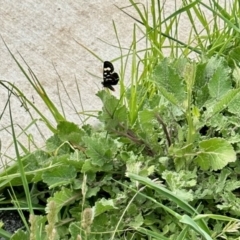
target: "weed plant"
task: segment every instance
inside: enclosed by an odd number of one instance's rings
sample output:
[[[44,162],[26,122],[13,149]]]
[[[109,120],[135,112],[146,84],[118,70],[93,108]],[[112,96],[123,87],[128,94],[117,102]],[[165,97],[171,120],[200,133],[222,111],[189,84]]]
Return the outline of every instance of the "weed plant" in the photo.
[[[238,178],[240,171],[239,162],[240,136],[239,112],[240,100],[240,46],[240,8],[238,0],[227,1],[223,4],[216,0],[202,1],[183,0],[173,13],[166,16],[165,9],[168,1],[152,0],[145,5],[129,0],[130,6],[117,9],[136,20],[133,30],[133,39],[129,49],[125,51],[118,40],[120,55],[117,60],[121,62],[120,81],[120,94],[117,98],[108,90],[101,90],[96,95],[102,100],[102,108],[95,117],[102,123],[99,129],[85,123],[80,126],[76,123],[70,122],[51,100],[33,72],[27,73],[8,48],[10,54],[49,110],[56,124],[51,123],[25,95],[18,86],[2,80],[1,84],[9,93],[9,98],[16,96],[29,110],[29,114],[35,111],[53,135],[46,141],[45,149],[28,150],[18,139],[15,132],[10,101],[7,102],[3,113],[9,110],[11,129],[16,155],[16,162],[0,174],[1,201],[1,210],[5,211],[14,209],[18,211],[25,226],[13,234],[1,229],[0,235],[8,239],[55,239],[114,240],[171,239],[175,240],[224,239],[240,239],[240,205],[239,194],[240,182]],[[187,43],[179,38],[181,21],[183,16],[189,20],[189,32]],[[131,66],[130,82],[126,82],[126,66]],[[134,17],[128,13],[129,8],[134,9],[139,17]],[[113,21],[113,28],[118,39],[118,28]],[[28,125],[39,124],[34,121]]]

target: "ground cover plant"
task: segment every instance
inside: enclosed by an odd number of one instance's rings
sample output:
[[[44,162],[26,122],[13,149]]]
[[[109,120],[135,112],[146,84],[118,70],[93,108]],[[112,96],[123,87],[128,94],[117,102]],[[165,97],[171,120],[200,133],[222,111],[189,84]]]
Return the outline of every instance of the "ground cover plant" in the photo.
[[[15,56],[11,55],[48,108],[56,122],[55,126],[40,112],[30,99],[25,98],[19,87],[3,80],[0,85],[9,91],[9,99],[15,96],[20,99],[29,111],[36,111],[52,133],[51,137],[47,140],[45,149],[30,150],[19,142],[15,133],[10,100],[5,104],[9,111],[13,141],[17,156],[16,163],[4,170],[0,176],[0,185],[2,197],[1,210],[17,210],[22,219],[24,227],[12,234],[2,229],[0,234],[8,239],[115,239],[139,240],[146,239],[230,239],[239,239],[240,235],[239,164],[240,132],[239,116],[240,94],[239,81],[240,77],[239,54],[239,2],[234,0],[228,9],[217,1],[211,1],[207,4],[197,1],[182,1],[182,5],[173,13],[163,18],[165,5],[159,1],[151,1],[149,6],[139,4],[130,0],[131,6],[138,13],[131,46],[125,55],[119,42],[122,66],[120,73],[120,97],[115,97],[108,89],[101,90],[96,94],[102,100],[102,108],[95,117],[102,123],[98,128],[86,124],[80,125],[68,121],[51,100],[30,68],[30,74],[23,68]],[[187,15],[192,26],[188,42],[184,43],[177,38],[177,27],[183,14]],[[125,67],[131,65],[130,86],[124,83]],[[144,50],[139,50],[137,34],[140,31],[146,43]],[[197,30],[195,23],[196,16],[205,31]],[[203,13],[207,10],[213,13],[210,23]],[[170,53],[166,57],[163,51],[166,47]],[[129,8],[120,8],[125,14]],[[114,27],[117,37],[117,28],[114,22]],[[194,59],[189,57],[194,53]]]

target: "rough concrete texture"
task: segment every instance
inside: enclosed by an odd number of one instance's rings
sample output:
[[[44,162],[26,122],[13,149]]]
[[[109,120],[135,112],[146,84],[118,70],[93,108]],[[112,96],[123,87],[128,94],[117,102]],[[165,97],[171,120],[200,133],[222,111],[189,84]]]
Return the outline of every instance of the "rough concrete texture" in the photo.
[[[83,48],[78,42],[90,49],[102,60],[112,60],[120,56],[120,51],[117,47],[117,41],[113,26],[113,21],[115,22],[120,42],[124,48],[129,48],[132,40],[132,32],[134,21],[118,9],[115,5],[121,7],[130,5],[129,0],[115,0],[107,1],[101,0],[87,1],[83,0],[75,1],[71,0],[67,1],[33,0],[17,1],[19,0],[6,1],[2,0],[0,6],[0,33],[9,48],[17,58],[28,73],[28,69],[21,58],[19,53],[31,68],[47,92],[49,96],[56,105],[60,106],[59,95],[63,102],[66,118],[78,124],[82,123],[84,117],[75,113],[71,106],[61,84],[63,82],[77,108],[78,113],[84,110],[97,110],[101,109],[101,103],[95,94],[101,89],[102,71],[102,62]],[[54,123],[51,115],[32,88],[9,54],[2,40],[0,38],[0,80],[6,80],[10,81],[20,88],[23,93],[34,102],[38,109],[49,119]],[[27,112],[15,96],[11,96],[11,106],[15,129],[18,134],[29,125],[32,120]],[[12,135],[10,127],[9,112],[7,108],[0,120],[0,136],[3,154],[12,155],[14,151],[10,146],[12,142]],[[40,135],[36,127],[32,126],[27,131],[32,134],[37,147],[43,147],[45,140],[50,134],[41,122],[38,122],[44,135]],[[181,18],[180,28],[182,29],[180,38],[184,41],[188,34],[189,27],[187,19]],[[3,111],[7,98],[7,91],[0,85],[0,115]],[[165,0],[166,10],[165,15],[168,16],[175,8],[176,1],[180,7],[181,1]],[[28,138],[23,134],[19,138],[21,142],[27,144]],[[79,98],[75,81],[77,81],[81,92],[81,102]],[[115,68],[118,73],[120,66],[120,61],[115,61]],[[125,10],[137,16],[131,7]],[[1,157],[2,164],[7,158]],[[118,96],[118,86],[114,94]],[[93,117],[90,123],[94,123]]]

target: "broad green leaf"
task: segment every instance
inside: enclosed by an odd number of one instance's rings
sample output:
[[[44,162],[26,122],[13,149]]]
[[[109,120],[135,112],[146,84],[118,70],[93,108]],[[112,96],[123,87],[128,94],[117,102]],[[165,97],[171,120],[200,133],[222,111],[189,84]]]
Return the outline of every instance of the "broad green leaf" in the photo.
[[[49,169],[48,171],[44,172],[42,177],[44,182],[48,184],[49,188],[53,188],[57,186],[67,185],[68,184],[72,182],[76,177],[76,170],[73,166],[69,165],[61,165],[63,166],[58,166],[53,169]]]
[[[172,192],[174,194],[180,198],[188,202],[193,200],[193,192],[189,188],[196,186],[197,180],[196,182],[197,174],[196,176],[196,171],[189,171],[181,170],[177,172],[165,170],[162,174],[162,178],[166,180],[168,186]]]
[[[106,111],[107,109],[109,115],[112,116],[116,110],[120,103],[118,99],[114,96],[103,90],[104,91],[99,91],[96,95],[102,100],[104,107],[102,108],[106,108]]]
[[[94,232],[89,239],[97,240],[103,239],[104,240],[120,240],[121,238],[122,237],[118,238],[117,237],[111,238],[112,234],[113,235],[117,232],[124,232],[120,230],[123,230],[125,224],[123,223],[119,225],[118,226],[117,230],[116,232],[116,227],[119,221],[119,215],[113,213],[119,212],[117,213],[122,213],[122,212],[118,210],[112,211],[110,209],[110,213],[107,212],[94,217],[93,223],[91,227],[92,232]],[[94,238],[94,236],[96,232],[101,234],[102,235],[99,239],[99,234],[96,235],[96,238]]]
[[[54,152],[62,143],[61,139],[59,138],[58,134],[54,134],[54,135],[47,139],[46,144],[46,150],[49,152]]]
[[[207,117],[212,116],[220,112],[224,109],[228,107],[229,105],[229,107],[232,111],[236,111],[236,104],[239,104],[238,100],[239,100],[238,96],[240,91],[240,89],[231,89],[233,90],[229,90],[225,95],[223,95],[219,101],[215,101],[211,103],[210,104],[207,108],[206,113],[205,113]],[[212,107],[211,105],[212,103]]]
[[[228,67],[225,60],[224,59],[224,58],[216,56],[214,56],[210,58],[207,63],[205,68],[204,75],[206,80],[210,81],[217,69],[224,68],[228,68]]]
[[[160,86],[158,86],[158,89],[161,93],[169,102],[178,107],[182,107],[183,100],[182,102],[180,102],[178,100],[173,93],[168,92],[166,89]]]
[[[19,229],[18,229],[10,239],[13,240],[28,239],[30,238],[28,237],[30,237],[28,232],[24,232],[23,230]]]
[[[45,162],[49,159],[49,155],[45,152],[41,150],[36,150],[36,151],[26,155],[21,158],[22,163],[24,167],[25,174],[28,182],[30,182],[35,178],[36,174],[36,170],[39,170],[44,163]],[[12,186],[22,186],[22,182],[21,173],[19,172],[19,168],[18,164],[15,164],[10,166],[5,170],[0,173],[0,180],[1,178],[0,184],[0,188],[2,189],[7,186],[11,185]]]
[[[232,89],[231,82],[229,76],[230,70],[226,63],[226,61],[222,58],[215,56],[214,56],[206,63],[199,63],[197,66],[196,79],[194,89],[196,102],[195,103],[198,107],[202,107],[207,100],[211,101],[209,100],[210,97],[215,98],[211,100],[212,104],[214,100],[215,101],[218,102],[222,97],[223,96]]]
[[[112,95],[108,93],[105,91],[101,91],[96,94],[102,101],[103,102],[103,106],[101,114],[99,116],[99,120],[105,123],[106,127],[106,128],[111,130],[117,127],[120,123],[122,124],[126,122],[127,122],[127,109],[125,105],[121,105],[121,101]]]
[[[69,164],[73,166],[77,169],[81,169],[83,164],[85,163],[86,159],[86,155],[84,153],[77,150],[73,151],[75,152],[69,154],[68,159],[67,159]]]
[[[206,71],[205,71],[207,63],[206,62],[204,63],[201,62],[197,64],[196,72],[196,76],[194,84],[195,90],[195,91],[199,90],[199,89],[204,87],[208,82],[209,80],[206,75]]]
[[[229,180],[228,182],[227,180],[225,187],[226,191],[230,191],[231,192],[235,190],[240,188],[240,181],[233,180]]]
[[[51,207],[49,203],[52,201],[55,203],[56,210],[56,214],[58,213],[63,206],[69,205],[74,201],[76,197],[76,193],[75,193],[71,190],[67,188],[64,188],[60,190],[62,191],[58,191],[54,193],[53,197],[48,198],[48,203],[45,209],[46,213],[50,213],[52,211]]]
[[[186,95],[184,87],[184,82],[182,77],[175,71],[177,70],[172,67],[171,68],[171,63],[169,63],[168,59],[165,59],[155,68],[154,73],[154,80],[162,94],[169,100],[174,101],[174,103],[178,105],[178,106],[182,104],[186,97]]]
[[[190,62],[188,58],[175,58],[177,59],[173,59],[172,65],[174,68],[175,70],[176,68],[176,73],[182,76],[183,76],[183,72],[186,68],[186,65],[190,63],[188,62]]]
[[[100,170],[99,166],[93,165],[91,159],[86,159],[88,160],[85,160],[83,165],[82,168],[81,172],[85,172],[83,173],[90,172],[96,172],[100,171]]]
[[[202,108],[209,98],[209,90],[207,85],[203,85],[203,86],[197,89],[196,90],[195,98],[195,102],[194,102],[197,107],[198,105],[198,108]]]
[[[236,94],[234,94],[233,98],[228,107],[228,111],[232,113],[237,115],[238,117],[240,114],[239,108],[240,104],[240,90],[239,88],[234,90],[232,90],[236,92]]]
[[[95,205],[95,214],[93,215],[97,216],[107,211],[114,209],[118,209],[114,204],[113,200],[111,199],[105,200],[107,199],[102,198],[101,200],[96,202]]]
[[[223,60],[215,60],[221,62],[216,62],[217,67],[214,72],[213,75],[209,81],[208,88],[209,88],[209,92],[211,97],[217,99],[221,99],[223,95],[224,95],[232,88],[231,83],[229,76],[229,74],[230,72],[228,67],[223,62]]]
[[[137,228],[143,225],[144,221],[143,217],[141,213],[138,214],[138,215],[134,217],[134,218],[129,224],[129,226],[133,228]]]
[[[79,239],[77,238],[79,234],[80,237],[81,235],[81,231],[80,226],[81,228],[81,222],[75,221],[76,222],[72,222],[69,227],[69,231],[71,235],[71,240]]]
[[[196,170],[193,171],[181,170],[178,172],[171,171],[167,170],[165,170],[162,174],[162,178],[166,180],[167,183],[171,190],[175,190],[185,188],[191,188],[195,186],[196,186],[197,181],[197,177]]]
[[[93,137],[84,137],[83,140],[87,147],[87,148],[86,152],[87,156],[91,158],[91,162],[93,165],[102,166],[106,163],[113,161],[113,157],[115,154],[117,150],[117,145],[111,140],[105,137],[97,136],[96,137],[92,136]]]
[[[60,139],[64,142],[64,141],[68,141],[72,143],[78,144],[81,140],[82,135],[83,137],[84,132],[74,123],[69,122],[65,121],[61,121],[58,125],[57,127],[58,131],[58,135]]]
[[[214,138],[206,140],[205,140],[199,143],[200,151],[199,151],[196,159],[195,160],[203,170],[207,170],[210,169],[215,170],[219,170],[226,166],[228,163],[233,162],[236,160],[236,154],[231,145],[225,139],[219,138]]]
[[[142,130],[147,131],[149,130],[147,129],[152,129],[153,127],[153,123],[157,121],[156,120],[155,111],[150,109],[146,109],[144,110],[139,112],[138,115],[138,121],[140,126]]]
[[[94,196],[97,196],[97,193],[101,190],[99,186],[95,186],[97,187],[92,187],[87,189],[86,196],[86,198],[90,198]]]

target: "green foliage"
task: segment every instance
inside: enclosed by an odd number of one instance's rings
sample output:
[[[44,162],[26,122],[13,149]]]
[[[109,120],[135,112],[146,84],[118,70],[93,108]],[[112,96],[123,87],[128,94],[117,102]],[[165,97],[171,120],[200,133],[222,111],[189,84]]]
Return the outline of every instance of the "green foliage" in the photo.
[[[221,169],[226,166],[229,162],[234,162],[236,159],[236,154],[232,146],[226,140],[219,138],[210,138],[212,139],[202,141],[199,143],[200,151],[195,160],[199,165],[202,169],[207,170],[211,167],[213,170],[217,170]]]
[[[48,107],[57,124],[56,128],[39,112],[41,118],[53,135],[47,139],[45,150],[28,151],[16,138],[12,121],[12,131],[18,162],[0,174],[0,186],[3,200],[1,207],[7,211],[10,201],[19,212],[27,208],[31,212],[26,229],[22,229],[13,234],[11,239],[83,239],[100,240],[183,239],[238,239],[240,235],[240,207],[239,194],[240,182],[238,178],[240,172],[239,161],[240,142],[239,105],[240,101],[239,38],[239,27],[236,12],[232,8],[232,16],[214,0],[210,7],[201,1],[182,1],[182,7],[163,19],[163,5],[158,1],[152,1],[151,13],[145,5],[142,11],[134,1],[129,0],[141,19],[136,21],[143,24],[145,28],[145,37],[150,45],[145,50],[143,60],[138,54],[135,27],[133,42],[131,48],[132,60],[131,84],[129,88],[125,87],[122,81],[119,99],[104,89],[96,94],[102,101],[102,108],[97,117],[100,123],[98,128],[85,124],[81,126],[68,121],[53,104],[33,73],[34,81],[31,80],[13,55],[15,61]],[[184,44],[171,35],[174,24],[178,24],[178,17],[184,13],[189,17],[198,45],[192,46],[193,39],[189,38],[189,43]],[[201,35],[194,26],[193,12],[204,27],[205,35]],[[201,8],[209,9],[213,14],[213,32]],[[164,59],[162,49],[169,40],[170,57]],[[190,60],[187,56],[193,52],[199,54],[198,60]],[[19,89],[10,85],[12,93],[24,95]],[[221,32],[217,23],[219,18],[224,20],[224,27]],[[23,155],[18,154],[19,145],[25,150]],[[37,113],[38,109],[30,101],[26,100]],[[3,236],[10,238],[8,233],[0,231]],[[3,86],[9,85],[2,81]],[[122,79],[125,73],[121,71]],[[235,10],[238,5],[234,3]]]
[[[145,100],[138,110],[136,119],[133,124],[124,101],[119,100],[105,90],[97,93],[104,105],[98,115],[103,127],[97,130],[87,125],[80,127],[73,123],[60,120],[55,134],[46,141],[46,149],[22,156],[22,162],[26,172],[28,184],[32,184],[30,191],[34,193],[33,210],[41,206],[40,199],[45,198],[48,203],[42,209],[42,216],[47,215],[41,223],[44,231],[40,234],[42,239],[50,238],[57,239],[74,239],[78,237],[85,239],[124,239],[137,239],[144,234],[160,239],[175,239],[179,238],[191,239],[191,235],[201,236],[205,239],[212,239],[221,233],[221,228],[211,228],[215,223],[224,227],[219,212],[232,218],[225,221],[238,222],[240,203],[235,192],[240,186],[237,176],[239,169],[236,160],[240,142],[239,133],[238,113],[234,111],[239,94],[239,88],[234,87],[231,73],[226,61],[220,57],[214,57],[205,62],[195,62],[185,59],[164,59],[157,64],[152,73],[151,81],[155,84],[156,94]],[[16,176],[17,168],[13,166],[2,175],[7,175],[6,181],[1,185],[2,189],[19,186]],[[38,220],[31,222],[31,232],[35,231],[34,225]],[[210,215],[200,218],[200,213]],[[130,97],[127,91],[123,98]],[[162,181],[156,183],[154,179]]]

